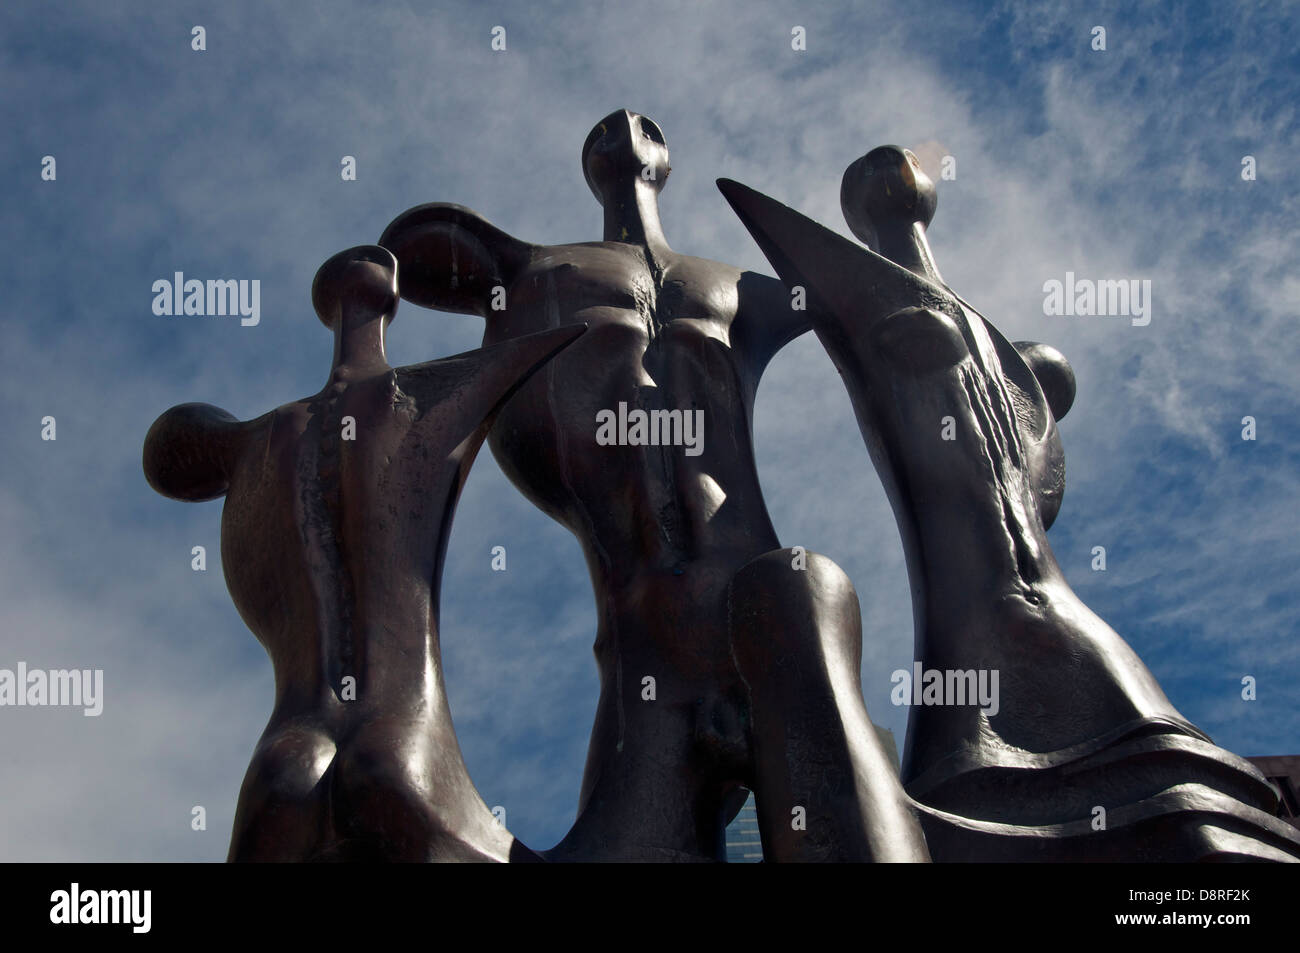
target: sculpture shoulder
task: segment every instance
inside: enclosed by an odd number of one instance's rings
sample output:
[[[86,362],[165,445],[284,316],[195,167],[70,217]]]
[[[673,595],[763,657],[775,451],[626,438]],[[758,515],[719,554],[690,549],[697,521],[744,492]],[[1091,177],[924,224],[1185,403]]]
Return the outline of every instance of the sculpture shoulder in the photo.
[[[176,406],[160,415],[151,427],[145,439],[142,462],[145,475],[151,487],[164,496],[181,501],[198,502],[219,498],[229,490],[231,476],[244,449],[270,424],[276,412],[248,421],[241,421],[221,408],[201,403],[189,403]]]
[[[734,320],[757,324],[771,324],[774,319],[785,320],[791,310],[791,297],[784,284],[777,279],[718,261],[678,254],[668,261],[664,274],[666,281],[683,284],[698,294],[706,294],[716,299],[720,309],[730,312]]]
[[[718,261],[682,254],[673,254],[666,259],[664,273],[666,279],[674,279],[700,285],[733,286],[737,284],[743,274],[742,269]]]
[[[737,272],[737,315],[733,328],[733,339],[736,346],[748,354],[755,367],[761,370],[779,350],[812,327],[807,303],[795,289],[791,289],[778,279],[750,271]]]
[[[453,203],[433,202],[415,206],[399,214],[386,228],[380,242],[383,247],[390,247],[389,241],[400,239],[410,232],[433,226],[455,226],[472,235],[487,245],[527,247],[528,243],[523,242],[489,222],[485,217],[468,207]]]
[[[497,285],[508,285],[531,258],[533,246],[508,234],[471,209],[451,203],[428,203],[410,209],[396,217],[384,231],[379,243],[398,258],[398,277],[401,296],[419,305],[453,312],[484,314],[492,288]]]

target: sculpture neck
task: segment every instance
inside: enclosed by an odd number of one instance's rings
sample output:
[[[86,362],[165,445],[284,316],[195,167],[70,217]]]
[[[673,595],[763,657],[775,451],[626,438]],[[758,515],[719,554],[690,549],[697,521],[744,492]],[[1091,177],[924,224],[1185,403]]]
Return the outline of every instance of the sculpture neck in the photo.
[[[335,333],[333,368],[345,366],[357,370],[388,367],[385,348],[385,336],[387,320],[382,315],[361,320],[352,325],[345,317],[343,328]]]
[[[661,227],[656,184],[638,177],[621,186],[604,202],[604,229],[603,240],[611,242],[623,242],[645,246],[653,253],[670,251]]]

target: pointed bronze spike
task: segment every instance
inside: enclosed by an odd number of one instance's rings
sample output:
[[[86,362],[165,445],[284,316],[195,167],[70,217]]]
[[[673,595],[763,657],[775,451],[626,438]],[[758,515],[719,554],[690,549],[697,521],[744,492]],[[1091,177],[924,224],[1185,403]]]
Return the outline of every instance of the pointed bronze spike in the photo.
[[[588,325],[579,323],[535,333],[433,361],[395,368],[400,388],[416,400],[422,414],[436,413],[443,438],[438,443],[449,454],[466,438],[485,425],[489,425],[496,412],[535,371],[584,333]]]
[[[946,289],[837,234],[804,215],[751,188],[728,179],[718,179],[717,185],[787,286],[804,285],[810,300],[846,331],[859,329],[907,308],[928,308],[952,315],[961,315],[960,305]],[[812,315],[820,331],[828,330],[824,316]]]

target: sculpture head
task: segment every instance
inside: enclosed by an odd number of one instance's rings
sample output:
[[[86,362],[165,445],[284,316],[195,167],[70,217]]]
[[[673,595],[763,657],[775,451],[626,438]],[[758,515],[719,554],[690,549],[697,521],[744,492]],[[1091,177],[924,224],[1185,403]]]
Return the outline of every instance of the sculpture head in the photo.
[[[922,169],[916,156],[910,150],[887,144],[872,150],[849,165],[843,176],[841,186],[841,209],[852,233],[869,248],[880,253],[882,234],[910,228],[914,222],[928,228],[937,208],[937,192],[933,182]]]
[[[382,315],[385,327],[391,321],[398,305],[397,260],[389,250],[377,245],[364,245],[348,249],[331,257],[318,269],[312,285],[312,303],[318,317],[327,328],[336,329],[342,317],[347,316],[351,322],[359,323]]]
[[[613,112],[598,123],[589,134],[584,144],[581,156],[585,180],[603,207],[615,189],[639,178],[653,185],[656,192],[660,191],[671,170],[668,151],[662,131],[648,118],[625,109]]]

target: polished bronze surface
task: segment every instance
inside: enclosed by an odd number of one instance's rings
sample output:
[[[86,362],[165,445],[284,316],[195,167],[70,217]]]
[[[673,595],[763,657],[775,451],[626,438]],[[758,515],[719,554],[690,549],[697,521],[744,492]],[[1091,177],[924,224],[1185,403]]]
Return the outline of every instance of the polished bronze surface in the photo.
[[[849,165],[840,189],[844,217],[864,248],[760,193],[725,179],[718,186],[776,269],[779,280],[673,251],[659,219],[658,196],[671,171],[664,133],[649,118],[621,109],[596,124],[580,152],[585,180],[603,209],[602,240],[564,245],[529,244],[454,203],[424,203],[396,217],[376,244],[347,250],[322,265],[311,292],[317,315],[335,337],[330,377],[321,391],[244,423],[210,404],[183,404],[158,417],[144,443],[144,473],[158,493],[187,502],[223,498],[222,561],[232,599],[275,666],[276,704],[243,783],[230,860],[597,861],[721,861],[725,826],[753,790],[766,861],[1300,860],[1300,834],[1272,816],[1276,795],[1253,765],[1216,746],[1174,708],[1137,654],[1070,590],[1046,536],[1064,501],[1065,463],[1059,424],[1076,399],[1073,368],[1051,345],[1010,341],[942,280],[926,237],[938,195],[910,151],[884,145]],[[537,852],[516,841],[479,798],[462,760],[442,682],[438,597],[453,511],[478,449],[486,438],[504,473],[529,500],[572,533],[584,552],[596,606],[595,656],[601,685],[575,824],[557,846]],[[860,605],[852,582],[830,558],[779,542],[760,491],[751,428],[757,384],[776,351],[812,327],[840,372],[901,535],[915,605],[917,674],[938,672],[941,692],[912,706],[901,782],[885,755],[862,702]],[[482,316],[485,346],[467,354],[393,369],[383,339],[401,297],[423,307]],[[941,690],[986,684],[992,697],[945,697]]]
[[[539,246],[511,237],[464,207],[440,203],[417,206],[394,219],[379,241],[400,260],[402,296],[418,304],[485,317],[485,345],[579,320],[591,330],[524,385],[503,409],[488,441],[502,469],[529,499],[575,534],[587,558],[599,619],[595,645],[601,692],[575,826],[547,856],[555,860],[716,860],[740,785],[754,789],[768,859],[926,859],[923,838],[863,708],[858,673],[861,637],[856,592],[837,566],[824,557],[781,549],[763,501],[753,455],[751,423],[757,381],[776,350],[810,326],[778,280],[672,251],[660,223],[657,198],[670,172],[665,136],[649,118],[619,110],[595,125],[582,150],[584,175],[604,211],[603,241]],[[698,443],[603,445],[597,437],[602,414],[690,414],[699,420]],[[654,680],[655,698],[644,698],[647,677]]]
[[[998,673],[1000,694],[996,707],[945,702],[911,706],[903,770],[904,785],[919,806],[934,860],[1111,860],[1292,859],[1300,856],[1300,839],[1273,815],[1276,794],[1248,762],[1219,748],[1177,712],[1133,649],[1074,595],[1056,561],[1046,534],[1061,505],[1065,470],[1057,419],[1069,410],[1074,394],[1074,374],[1059,351],[1037,343],[1012,344],[940,278],[925,235],[937,204],[935,190],[910,151],[886,145],[855,161],[846,172],[841,193],[845,218],[865,249],[762,194],[726,179],[718,185],[786,284],[807,288],[815,330],[842,375],[868,448],[891,501],[907,559],[916,623],[916,656],[924,671]]]
[[[319,269],[311,295],[318,315],[335,336],[330,379],[320,392],[243,423],[210,404],[185,404],[165,412],[150,429],[144,448],[144,470],[153,489],[176,500],[199,501],[223,496],[222,561],[229,590],[244,621],[267,649],[275,670],[276,704],[244,778],[230,851],[230,860],[503,860],[532,858],[480,801],[461,760],[443,687],[439,648],[438,593],[452,513],[471,464],[501,404],[528,375],[584,332],[580,324],[554,329],[458,356],[407,367],[391,368],[385,357],[384,334],[398,304],[396,260],[383,247],[363,246],[337,254]]]

